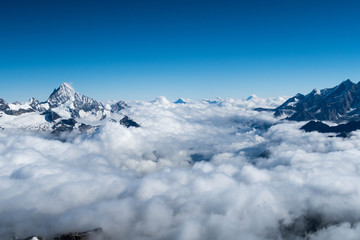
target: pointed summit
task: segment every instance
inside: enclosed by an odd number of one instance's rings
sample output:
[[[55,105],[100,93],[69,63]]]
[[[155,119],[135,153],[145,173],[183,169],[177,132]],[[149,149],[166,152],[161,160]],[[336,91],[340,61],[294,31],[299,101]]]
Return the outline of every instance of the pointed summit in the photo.
[[[41,106],[40,102],[35,98],[33,97],[29,99],[28,103],[31,108],[36,111],[45,111],[45,109]]]
[[[74,88],[68,83],[64,82],[64,84],[63,82],[57,90],[67,95],[73,95],[75,92]]]
[[[307,95],[321,95],[321,91],[315,88]]]
[[[183,98],[179,98],[178,100],[173,103],[177,104],[186,104],[187,103]]]
[[[55,89],[48,99],[47,101],[49,104],[51,108],[56,107],[67,102],[68,101],[73,101],[76,93],[69,83],[62,83],[59,88]]]
[[[0,98],[0,111],[5,111],[3,110],[9,109],[9,105],[8,104],[4,99]]]
[[[280,116],[285,115],[290,120],[302,121],[309,120],[329,120],[331,121],[344,120],[356,117],[360,117],[360,83],[356,84],[348,79],[336,86],[332,88],[327,88],[320,90],[315,89],[305,96],[301,95],[290,98],[275,110],[275,116]]]
[[[349,79],[348,79],[344,81],[340,84],[347,85],[353,85],[354,83]]]
[[[354,83],[349,79],[348,79],[344,81],[335,88],[341,88],[345,90],[346,90],[356,84]]]
[[[71,113],[72,117],[80,117],[80,112],[81,110],[85,112],[91,112],[95,113],[104,109],[103,104],[91,98],[76,92],[69,83],[62,83],[59,88],[55,89],[48,99],[47,102],[51,109],[59,107],[63,109],[68,109]]]

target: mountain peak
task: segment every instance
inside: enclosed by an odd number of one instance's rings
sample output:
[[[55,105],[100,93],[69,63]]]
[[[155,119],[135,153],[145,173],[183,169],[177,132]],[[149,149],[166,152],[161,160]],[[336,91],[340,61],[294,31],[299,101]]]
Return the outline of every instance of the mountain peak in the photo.
[[[338,88],[346,90],[347,89],[354,85],[356,83],[354,83],[349,79],[346,80],[342,82],[342,83],[335,87],[335,89],[339,89]]]
[[[334,121],[343,119],[347,119],[360,116],[360,84],[356,84],[348,79],[336,86],[332,88],[327,88],[320,90],[315,89],[304,97],[302,98],[296,96],[291,98],[276,109],[275,116],[288,115],[287,119],[299,121],[310,120],[327,120]]]
[[[74,90],[70,83],[64,82],[60,85],[59,89],[65,90],[69,90],[74,91]]]
[[[75,91],[73,87],[68,83],[65,82],[61,84],[57,90],[56,88],[56,92],[61,93],[63,95],[69,96],[73,96],[75,93]]]
[[[75,93],[76,93],[72,87],[69,83],[64,82],[58,87],[60,88],[54,89],[54,90],[50,96],[47,101],[51,107],[55,107],[66,102],[70,100],[73,101]]]
[[[348,79],[344,81],[340,84],[347,84],[345,85],[351,84],[355,84],[349,79]]]
[[[83,95],[75,91],[71,85],[71,84],[65,82],[60,85],[60,88],[55,89],[48,99],[47,102],[51,109],[59,107],[63,109],[68,109],[71,113],[72,117],[80,117],[80,111],[97,113],[95,112],[103,111],[103,107],[102,103],[95,100],[89,97]]]
[[[321,91],[315,88],[306,96],[308,96],[321,95]]]
[[[186,104],[186,102],[183,98],[179,98],[178,100],[173,103],[177,104]]]

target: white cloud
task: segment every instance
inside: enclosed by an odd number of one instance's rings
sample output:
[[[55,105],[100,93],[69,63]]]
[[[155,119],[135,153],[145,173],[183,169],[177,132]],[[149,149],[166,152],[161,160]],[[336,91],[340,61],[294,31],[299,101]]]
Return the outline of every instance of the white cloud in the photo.
[[[221,100],[216,104],[201,102],[190,102],[186,104],[135,102],[123,112],[141,124],[142,128],[126,128],[117,123],[108,123],[91,135],[72,136],[67,142],[57,141],[45,135],[22,131],[0,131],[0,235],[2,239],[10,239],[14,235],[21,237],[37,234],[47,237],[59,233],[81,231],[101,226],[109,239],[239,239],[239,235],[244,239],[301,239],[308,235],[310,239],[338,239],[340,235],[345,239],[357,239],[359,235],[358,225],[360,210],[359,196],[360,166],[360,134],[356,133],[349,139],[331,138],[324,134],[303,132],[298,129],[303,123],[278,122],[270,113],[251,111],[254,105],[264,107],[277,105],[276,103],[258,98],[249,101],[229,99]],[[267,130],[267,124],[277,124]]]

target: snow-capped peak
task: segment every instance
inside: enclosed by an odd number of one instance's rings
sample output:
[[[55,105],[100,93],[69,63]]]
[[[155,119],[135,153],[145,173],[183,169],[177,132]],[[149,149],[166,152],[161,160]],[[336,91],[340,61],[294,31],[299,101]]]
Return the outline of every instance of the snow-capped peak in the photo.
[[[58,92],[68,95],[74,95],[75,91],[73,87],[72,87],[70,83],[68,83],[64,82],[64,84],[63,82],[57,90]]]
[[[61,84],[59,88],[59,91],[64,94],[68,96],[73,96],[75,93],[75,91],[73,87],[68,83],[65,82]]]
[[[61,88],[66,89],[70,89],[74,91],[74,90],[70,83],[65,82],[61,84],[60,87]]]
[[[104,108],[102,104],[91,98],[76,92],[69,83],[62,83],[59,88],[55,89],[48,99],[47,102],[51,109],[56,109],[56,112],[66,112],[70,113],[72,117],[79,117],[81,111],[86,112],[90,112],[94,113],[99,112],[100,116]]]
[[[47,101],[51,107],[56,107],[61,104],[63,104],[68,101],[74,101],[75,99],[75,95],[76,93],[69,83],[62,83],[59,88],[55,89],[48,99]]]

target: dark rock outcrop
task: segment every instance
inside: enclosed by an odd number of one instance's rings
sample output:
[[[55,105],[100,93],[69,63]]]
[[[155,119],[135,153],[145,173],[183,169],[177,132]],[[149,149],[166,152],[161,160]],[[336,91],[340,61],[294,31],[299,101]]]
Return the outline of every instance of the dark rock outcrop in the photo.
[[[192,163],[201,162],[199,161],[204,161],[209,162],[213,156],[210,154],[197,153],[190,155],[191,161]]]
[[[120,120],[120,124],[128,128],[130,127],[134,127],[136,128],[140,127],[140,125],[127,116],[126,116]]]
[[[291,224],[285,224],[282,222],[280,222],[280,232],[282,236],[282,239],[308,239],[309,234],[315,233],[321,230],[331,226],[338,225],[338,222],[329,220],[325,218],[322,214],[314,212],[310,212],[305,215],[295,218]]]
[[[253,109],[254,111],[263,112],[273,112],[277,109],[269,108],[264,108],[261,107]]]
[[[34,112],[34,110],[30,108],[28,109],[22,109],[14,110],[8,109],[4,111],[5,113],[5,114],[9,115],[18,116],[25,113]]]
[[[78,126],[79,131],[82,133],[87,133],[93,130],[97,130],[99,127],[100,126],[95,126],[89,125],[82,123]]]
[[[89,240],[102,235],[103,233],[103,232],[102,228],[97,228],[92,230],[83,232],[79,232],[63,234],[55,237],[50,238],[49,240]],[[31,236],[24,239],[22,240],[44,240],[44,238],[37,236]]]
[[[120,101],[112,105],[111,106],[111,112],[117,112],[121,110],[129,107],[130,106],[123,101]]]
[[[8,104],[4,99],[0,98],[0,111],[6,111],[4,110],[9,109],[9,105]]]
[[[97,236],[103,233],[101,228],[96,228],[98,229],[90,230],[92,231],[80,232],[64,234],[60,236],[54,238],[51,240],[90,240],[92,236],[93,237]]]
[[[41,114],[44,115],[45,115],[45,120],[48,122],[54,122],[56,120],[61,118],[61,116],[55,112],[51,110],[47,110],[49,111],[45,111],[45,112]]]
[[[75,119],[71,118],[69,119],[63,119],[54,124],[52,128],[52,134],[56,135],[54,136],[59,136],[63,133],[67,132],[71,132],[76,129],[81,133],[87,133],[93,130],[99,129],[98,128],[98,126],[94,126],[83,123],[78,123]]]
[[[320,121],[310,121],[302,127],[300,128],[303,130],[307,132],[311,132],[316,131],[322,133],[337,133],[339,137],[347,137],[349,133],[353,131],[358,130],[360,129],[360,121],[352,121],[345,124],[340,124],[336,126],[330,126]]]
[[[289,99],[275,110],[274,116],[287,116],[288,120],[302,121],[311,120],[326,120],[335,121],[359,118],[360,116],[360,83],[355,84],[349,80],[346,80],[334,88],[318,90],[314,89],[312,92],[306,95],[299,94]]]
[[[65,119],[61,120],[52,127],[53,129],[52,134],[59,136],[60,135],[65,132],[71,132],[74,128],[76,124],[77,123],[75,119],[71,118],[69,119]]]

